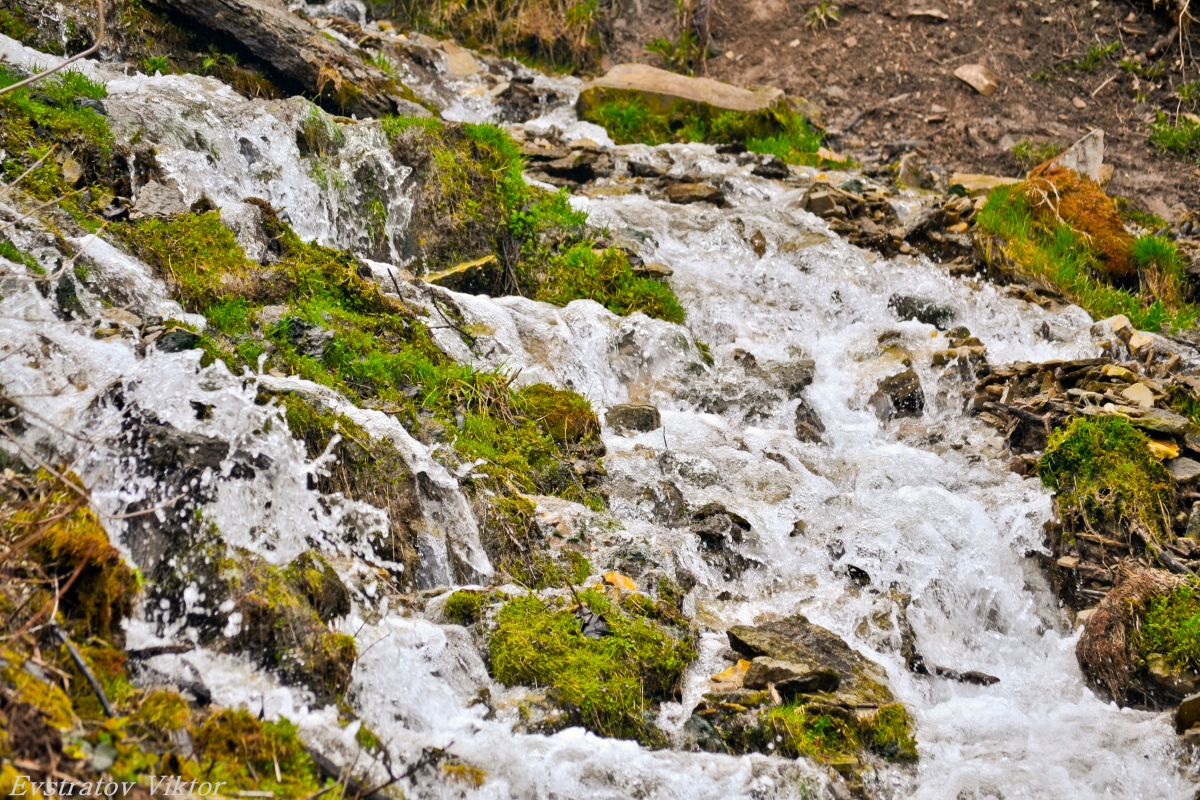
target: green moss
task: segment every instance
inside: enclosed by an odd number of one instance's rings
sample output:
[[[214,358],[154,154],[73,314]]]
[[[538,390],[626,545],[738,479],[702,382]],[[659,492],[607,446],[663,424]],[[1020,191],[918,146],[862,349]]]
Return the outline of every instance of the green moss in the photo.
[[[1178,329],[1194,326],[1200,318],[1200,308],[1184,300],[1174,260],[1168,260],[1152,281],[1144,282],[1140,293],[1100,278],[1104,273],[1099,255],[1084,236],[1063,222],[1038,220],[1020,185],[994,189],[977,217],[979,230],[1000,238],[989,258],[1002,254],[1022,273],[1047,280],[1098,319],[1125,313],[1135,327],[1145,330]],[[1143,257],[1156,256],[1163,250],[1157,245],[1141,244]],[[1151,260],[1138,264],[1143,275],[1147,263],[1157,268],[1159,261]]]
[[[296,726],[284,718],[277,722],[260,721],[245,710],[223,710],[212,715],[197,731],[196,743],[213,777],[207,780],[227,780],[231,789],[272,792],[275,797],[302,798],[312,795],[321,789],[320,773],[298,738]]]
[[[196,215],[185,215],[170,219],[145,219],[136,224],[124,223],[114,228],[114,232],[131,245],[145,259],[161,268],[174,293],[189,310],[205,312],[210,305],[245,302],[252,289],[248,280],[252,267],[230,229],[221,223],[219,211]],[[219,308],[215,323],[225,327],[229,321],[225,317],[226,309]]]
[[[59,730],[70,730],[76,726],[76,715],[70,698],[59,686],[35,677],[22,668],[26,660],[25,656],[13,649],[0,650],[0,683],[11,687],[21,702],[30,704],[42,711],[48,723]]]
[[[485,596],[482,592],[465,590],[459,590],[450,595],[447,599],[443,608],[443,613],[448,620],[460,625],[469,625],[479,620],[485,603]]]
[[[1039,473],[1044,484],[1056,493],[1059,512],[1070,530],[1104,530],[1127,527],[1130,522],[1138,522],[1154,535],[1164,535],[1163,510],[1173,508],[1174,502],[1172,483],[1165,467],[1150,454],[1147,437],[1120,416],[1094,418],[1080,417],[1052,433],[1039,464]]]
[[[22,265],[37,274],[42,275],[45,271],[36,260],[30,255],[22,251],[10,242],[6,240],[0,240],[0,255],[8,260]]]
[[[665,746],[665,738],[652,722],[656,704],[677,697],[684,669],[695,658],[694,633],[649,619],[641,605],[633,604],[621,608],[596,591],[584,591],[579,595],[590,611],[603,617],[612,633],[596,638],[583,636],[579,619],[567,602],[557,599],[545,601],[533,596],[518,597],[504,604],[496,614],[496,628],[489,641],[490,663],[495,678],[508,685],[522,684],[548,688],[552,700],[566,712],[572,721],[604,736],[636,739],[650,746]]]
[[[889,760],[902,761],[916,761],[918,757],[915,740],[911,733],[911,722],[904,705],[897,703],[883,705],[875,714],[871,716],[865,726],[866,742],[867,746]]]
[[[816,155],[823,139],[801,114],[782,104],[754,113],[735,112],[718,109],[709,104],[677,100],[650,105],[643,94],[627,90],[592,89],[583,97],[582,118],[600,124],[618,144],[642,143],[652,145],[678,141],[719,143],[742,142],[751,151],[776,155],[788,163],[816,165],[823,161]]]
[[[296,136],[301,155],[326,157],[335,155],[345,143],[346,138],[344,133],[334,120],[317,106],[310,106],[309,111],[302,120]]]
[[[1133,636],[1135,649],[1143,656],[1154,653],[1163,655],[1171,667],[1182,671],[1200,669],[1200,593],[1191,585],[1182,585],[1166,595],[1150,598],[1142,622]]]
[[[366,723],[361,723],[355,735],[355,739],[361,747],[371,752],[376,752],[380,750],[382,746],[380,738]]]
[[[187,701],[177,693],[169,690],[155,690],[144,697],[133,715],[133,721],[144,729],[149,735],[158,739],[162,742],[169,742],[171,732],[181,730],[188,726],[191,716],[191,709]]]
[[[548,262],[545,275],[535,294],[535,298],[562,306],[574,299],[594,299],[616,314],[623,316],[638,311],[653,317],[676,323],[683,323],[685,312],[670,287],[649,278],[636,276],[632,273],[627,256],[620,250],[609,248],[598,253],[586,244],[578,244]]]
[[[858,730],[847,720],[814,710],[801,703],[791,702],[768,709],[760,717],[758,736],[763,740],[757,749],[763,752],[774,752],[789,758],[805,757],[824,762],[855,753],[860,747]]]
[[[73,191],[63,175],[59,159],[69,155],[80,164],[87,182],[91,183],[108,177],[113,168],[112,160],[114,140],[106,118],[93,109],[80,104],[81,99],[100,99],[106,96],[105,87],[76,72],[66,71],[56,76],[0,96],[0,152],[5,153],[0,169],[6,182],[14,180],[44,156],[52,145],[59,145],[59,152],[45,161],[21,181],[20,188],[41,200],[63,197]],[[0,88],[17,82],[24,77],[13,69],[0,66]],[[85,210],[77,196],[65,201],[65,206],[81,213]]]

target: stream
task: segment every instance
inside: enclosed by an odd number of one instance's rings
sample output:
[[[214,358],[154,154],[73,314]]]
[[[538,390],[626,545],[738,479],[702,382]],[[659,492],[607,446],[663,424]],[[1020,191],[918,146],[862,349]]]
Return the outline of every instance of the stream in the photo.
[[[560,308],[522,298],[445,294],[481,334],[471,345],[444,329],[438,343],[454,357],[482,368],[520,369],[518,384],[550,382],[585,394],[600,414],[615,404],[644,401],[660,407],[662,429],[629,435],[603,429],[611,507],[603,514],[552,497],[538,503],[543,522],[587,532],[596,566],[633,561],[697,579],[683,609],[701,625],[700,656],[688,673],[682,702],[664,705],[658,723],[678,742],[713,673],[727,669],[725,628],[802,613],[886,668],[891,688],[913,717],[920,761],[913,769],[878,765],[864,777],[869,790],[889,798],[1184,798],[1192,795],[1168,715],[1121,709],[1087,689],[1073,653],[1078,636],[1031,554],[1041,550],[1052,499],[1037,480],[1009,472],[996,431],[965,414],[962,390],[973,378],[931,362],[947,341],[932,325],[896,319],[889,297],[915,295],[944,307],[986,345],[989,363],[1089,357],[1098,352],[1089,315],[1075,307],[1052,313],[983,282],[957,278],[923,257],[884,258],[839,240],[820,219],[800,209],[801,189],[751,175],[749,168],[703,144],[616,148],[626,158],[669,156],[673,172],[723,184],[727,205],[672,205],[637,194],[585,190],[573,200],[595,224],[638,244],[643,258],[672,268],[671,283],[687,312],[686,326],[615,314],[586,299]],[[255,399],[257,386],[301,385],[299,378],[230,374],[221,363],[201,369],[198,352],[137,354],[130,339],[97,340],[86,325],[62,320],[29,281],[6,278],[0,298],[0,386],[38,414],[21,438],[28,452],[57,453],[93,488],[93,504],[111,514],[170,495],[115,433],[130,406],[180,430],[228,442],[228,455],[196,478],[208,493],[204,513],[228,543],[284,565],[312,546],[328,554],[355,593],[355,611],[338,625],[359,640],[352,705],[400,764],[412,762],[427,748],[443,748],[487,775],[480,787],[422,777],[403,783],[407,796],[422,798],[769,798],[834,796],[817,765],[768,757],[649,750],[574,729],[547,736],[512,732],[523,691],[495,684],[466,629],[438,623],[438,592],[422,614],[378,598],[375,556],[353,544],[347,530],[387,524],[380,509],[316,493],[306,478],[320,468]],[[246,100],[209,78],[109,75],[109,114],[118,137],[143,131],[189,204],[205,194],[219,206],[258,195],[283,208],[300,235],[351,250],[370,240],[354,182],[361,164],[371,164],[386,197],[389,233],[403,232],[411,206],[404,182],[410,168],[393,163],[377,125],[347,124],[349,144],[327,169],[342,177],[326,190],[293,143],[304,105]],[[153,674],[203,683],[215,702],[294,720],[306,738],[352,760],[355,726],[338,728],[337,714],[236,657],[200,649],[150,660]],[[427,521],[426,586],[444,586],[446,553],[453,549],[486,586],[491,575],[468,504],[451,473],[389,416],[330,398],[374,437],[388,435],[429,478],[421,510]],[[740,552],[753,566],[731,581],[701,558],[693,535],[660,524],[643,488],[670,480],[691,506],[719,501],[752,523]],[[106,282],[125,291],[134,313],[186,317],[145,265],[90,236],[75,243]],[[815,378],[803,396],[824,424],[823,444],[801,442],[793,431],[797,403],[772,389],[771,372],[805,357],[815,361]],[[920,378],[927,403],[922,416],[881,423],[866,399],[909,359]],[[927,663],[994,675],[1000,682],[985,687],[911,673],[901,653],[901,614]],[[573,121],[574,81],[555,79],[564,101],[523,130],[606,140],[600,129]],[[129,626],[130,647],[185,641],[190,634],[155,608],[142,607]],[[447,116],[479,122],[494,112],[470,81],[462,81],[462,100]],[[399,262],[396,251],[361,251],[380,275]],[[131,524],[109,517],[111,538],[128,546]],[[189,608],[204,605],[203,586],[184,591]],[[100,301],[80,291],[85,311],[101,315]],[[37,233],[21,232],[23,249],[38,253]],[[696,342],[710,346],[713,366],[702,364]],[[233,467],[256,460],[269,465],[247,474]],[[211,410],[198,420],[196,401]]]

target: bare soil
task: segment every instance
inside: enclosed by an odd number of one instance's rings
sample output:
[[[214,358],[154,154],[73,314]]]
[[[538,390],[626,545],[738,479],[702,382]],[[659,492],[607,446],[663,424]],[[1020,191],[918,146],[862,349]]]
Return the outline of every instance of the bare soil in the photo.
[[[1180,221],[1200,207],[1200,163],[1153,149],[1146,140],[1157,110],[1185,111],[1174,92],[1182,82],[1200,77],[1192,62],[1181,72],[1178,35],[1168,14],[1134,0],[851,0],[839,3],[840,19],[814,31],[805,26],[804,16],[817,0],[710,0],[711,55],[698,73],[739,85],[773,85],[818,104],[835,147],[870,165],[916,148],[945,170],[1019,176],[1024,168],[1012,151],[1020,142],[1068,145],[1092,128],[1105,130],[1108,162],[1116,168],[1109,190],[1168,220]],[[658,65],[660,60],[643,46],[654,37],[678,37],[674,0],[626,0],[613,29],[611,63],[634,61]],[[981,63],[995,74],[1001,88],[988,98],[952,75],[958,66]],[[1152,81],[1119,67],[1120,59],[1139,57],[1148,65],[1162,63],[1167,69]],[[1119,43],[1119,48],[1089,71],[1076,65],[1095,44]],[[942,12],[948,19],[912,14],[913,10]]]

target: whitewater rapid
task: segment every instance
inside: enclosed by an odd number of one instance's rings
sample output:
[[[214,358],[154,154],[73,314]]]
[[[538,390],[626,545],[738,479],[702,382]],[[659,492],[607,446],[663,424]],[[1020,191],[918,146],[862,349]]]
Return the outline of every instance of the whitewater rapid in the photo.
[[[652,402],[662,409],[663,429],[630,436],[603,429],[613,502],[604,515],[549,497],[538,504],[543,517],[593,531],[597,567],[635,551],[670,573],[686,570],[700,580],[684,607],[701,625],[700,657],[688,673],[683,702],[665,705],[658,722],[677,737],[713,673],[724,669],[725,628],[803,613],[886,667],[892,689],[914,716],[918,766],[868,771],[866,785],[882,797],[963,800],[978,798],[1182,798],[1191,796],[1168,715],[1120,709],[1088,690],[1073,655],[1077,635],[1029,553],[1044,551],[1042,526],[1051,517],[1051,498],[1038,482],[1008,471],[996,432],[965,414],[961,389],[971,378],[931,364],[946,342],[931,325],[899,321],[887,305],[892,294],[921,296],[946,307],[988,347],[989,362],[1087,357],[1097,352],[1088,315],[1073,306],[1048,312],[985,283],[953,277],[925,258],[884,258],[839,241],[820,220],[800,209],[801,190],[758,178],[705,145],[664,145],[679,173],[723,184],[728,206],[674,206],[638,195],[576,196],[594,224],[641,243],[643,259],[667,264],[688,319],[683,327],[634,314],[620,319],[590,300],[558,308],[528,300],[447,294],[480,334],[472,348],[445,330],[438,339],[449,354],[483,368],[521,369],[519,383],[551,382],[584,393],[600,411],[623,401]],[[548,736],[512,732],[524,691],[494,684],[468,632],[440,622],[436,595],[424,614],[394,602],[371,577],[378,563],[343,540],[348,515],[383,526],[382,510],[321,498],[304,478],[320,468],[254,398],[269,376],[231,375],[220,363],[201,369],[197,352],[136,356],[132,337],[96,340],[87,324],[61,320],[29,281],[8,278],[0,298],[0,383],[15,399],[37,399],[40,421],[25,435],[27,448],[67,455],[93,491],[93,504],[113,516],[156,493],[105,437],[121,416],[102,401],[118,385],[130,402],[182,430],[230,441],[230,459],[270,455],[271,466],[246,479],[233,478],[229,463],[205,477],[215,488],[207,513],[230,543],[282,564],[313,545],[326,552],[353,591],[355,611],[339,625],[360,643],[350,698],[356,711],[380,736],[396,764],[410,763],[428,748],[442,748],[486,775],[479,787],[427,770],[403,785],[410,798],[769,798],[829,796],[825,774],[814,765],[757,755],[739,757],[643,748],[573,729]],[[298,232],[349,248],[364,241],[353,182],[323,193],[293,143],[305,109],[242,100],[207,79],[125,77],[110,87],[115,130],[136,127],[157,142],[160,164],[186,197],[235,202],[250,194],[287,206]],[[201,649],[151,660],[157,674],[203,680],[215,702],[294,720],[308,739],[356,758],[353,726],[339,729],[336,714],[238,658]],[[741,551],[762,565],[729,582],[701,560],[694,536],[656,524],[634,489],[673,480],[691,506],[719,500],[753,524]],[[765,371],[807,357],[816,361],[815,379],[804,395],[825,424],[824,444],[802,443],[794,435],[795,400],[771,399]],[[364,124],[347,151],[376,165],[389,201],[388,242],[403,231],[411,205],[403,187],[407,167],[392,163],[376,130]],[[880,379],[899,372],[907,358],[920,376],[927,402],[921,418],[881,423],[866,403]],[[911,674],[900,653],[899,618],[904,604],[920,650],[929,663],[993,674],[1000,682],[987,688]],[[144,312],[181,316],[144,264],[97,249],[115,278],[147,287]],[[482,581],[489,574],[468,519],[439,523],[430,509],[431,550],[471,552]],[[397,432],[395,437],[461,510],[466,502],[429,448]],[[574,126],[575,136],[602,137],[561,108],[526,131]],[[129,629],[130,647],[160,643],[146,608]],[[204,165],[185,146],[191,125],[214,145]],[[379,411],[353,411],[366,430],[385,435],[392,421]],[[184,124],[161,110],[194,101],[205,109]],[[125,523],[111,515],[105,522],[118,543],[129,533]],[[262,141],[251,160],[236,146],[240,137]],[[327,168],[352,177],[349,155]],[[849,578],[848,564],[868,573],[868,586]],[[748,240],[757,231],[767,245],[761,258]],[[709,345],[715,363],[704,365],[697,342]],[[89,314],[106,312],[81,289]],[[363,255],[394,257],[391,245]],[[192,401],[213,408],[198,420]],[[175,627],[167,635],[186,641],[189,631]],[[761,370],[746,369],[748,352]]]

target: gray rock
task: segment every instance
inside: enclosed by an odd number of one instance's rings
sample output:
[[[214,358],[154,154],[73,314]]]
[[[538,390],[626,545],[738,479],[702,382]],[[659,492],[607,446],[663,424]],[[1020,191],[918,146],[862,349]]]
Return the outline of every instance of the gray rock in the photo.
[[[326,348],[335,336],[334,332],[303,320],[297,317],[289,317],[280,324],[284,327],[284,332],[288,339],[302,355],[306,355],[318,360],[322,359]]]
[[[840,683],[838,672],[828,669],[819,669],[807,664],[801,664],[776,659],[766,656],[754,658],[745,676],[743,684],[747,689],[763,689],[772,683],[782,695],[836,691]]]
[[[1184,457],[1180,457],[1163,462],[1173,480],[1178,483],[1186,483],[1194,480],[1200,476],[1200,463],[1190,458]]]
[[[822,435],[825,431],[825,427],[815,410],[802,399],[796,408],[795,419],[796,435],[801,441],[820,444],[823,440]]]
[[[803,390],[812,383],[815,375],[815,361],[808,358],[802,358],[795,361],[767,370],[767,378],[772,384],[785,392],[788,398],[795,399],[800,397]]]
[[[166,186],[155,181],[151,181],[143,186],[138,192],[134,210],[135,214],[145,217],[167,218],[188,213],[190,210],[181,192],[173,186]]]
[[[811,665],[812,669],[832,671],[838,678],[837,696],[856,703],[875,705],[893,702],[893,695],[886,686],[887,674],[881,666],[867,659],[849,647],[842,639],[826,629],[810,622],[802,614],[793,617],[757,626],[733,626],[727,633],[732,648],[744,657],[752,659],[764,656],[777,660],[797,664]]]
[[[1105,135],[1102,129],[1093,129],[1064,152],[1049,162],[1054,165],[1064,167],[1080,175],[1099,183],[1102,177],[1101,171],[1105,150]]]
[[[256,204],[244,203],[229,203],[220,209],[221,222],[231,231],[245,252],[247,258],[258,263],[266,263],[271,242],[263,226],[263,209]]]
[[[917,374],[911,368],[903,372],[880,381],[876,393],[870,398],[869,403],[878,418],[884,422],[900,417],[921,417],[924,409],[924,394]]]
[[[926,298],[896,294],[889,298],[888,307],[894,311],[900,320],[915,319],[925,324],[932,325],[939,330],[946,330],[946,326],[955,319],[955,312],[947,307],[939,305],[934,301]]]
[[[1200,542],[1200,502],[1194,502],[1192,508],[1187,524],[1184,537]]]
[[[655,430],[661,427],[661,417],[657,408],[651,404],[632,403],[615,405],[608,409],[605,416],[605,421],[608,426],[621,433],[630,432],[647,432]]]

